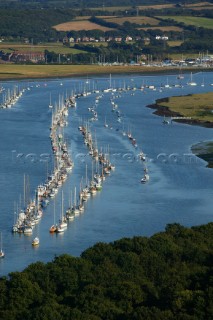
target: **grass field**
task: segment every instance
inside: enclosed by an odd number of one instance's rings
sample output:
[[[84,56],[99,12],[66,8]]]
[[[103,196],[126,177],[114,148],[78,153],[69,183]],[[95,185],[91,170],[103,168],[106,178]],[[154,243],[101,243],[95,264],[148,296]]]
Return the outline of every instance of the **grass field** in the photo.
[[[199,7],[193,7],[189,9],[191,9],[195,11],[208,10],[212,10],[213,8],[213,3],[211,6]]]
[[[173,4],[162,4],[158,5],[142,5],[136,6],[140,9],[138,10],[144,10],[151,9],[160,10],[166,8],[173,8],[176,6]],[[189,4],[185,4],[185,7],[195,9],[199,7],[203,7],[205,8],[209,6],[212,6],[212,3],[204,1],[202,2]],[[117,6],[113,7],[104,7],[107,11],[111,12],[131,10],[133,9],[129,6]],[[91,8],[91,10],[100,10],[100,7],[94,7],[96,8]]]
[[[172,8],[175,6],[172,4],[162,4],[160,5],[150,5],[138,6],[140,10],[144,10],[151,9],[159,10],[167,8]]]
[[[167,41],[167,42],[170,47],[174,47],[179,46],[184,42],[181,41]]]
[[[113,28],[111,28],[105,27],[89,21],[90,16],[81,16],[83,17],[78,16],[72,21],[64,23],[54,26],[52,27],[58,31],[69,31],[73,30],[74,31],[87,30],[91,30],[98,29],[104,31],[113,30]],[[112,22],[121,25],[126,21],[130,22],[131,23],[144,24],[148,24],[156,26],[159,24],[159,20],[155,18],[143,16],[118,17],[106,16],[100,16],[100,18],[105,20],[108,22]]]
[[[156,26],[159,24],[159,20],[151,17],[143,16],[131,16],[129,17],[118,17],[108,18],[104,19],[108,22],[111,22],[116,23],[120,25],[121,25],[126,21],[131,22],[129,23],[144,24],[148,24]]]
[[[125,74],[129,73],[131,74],[142,73],[146,74],[152,72],[160,73],[163,71],[161,68],[141,66],[118,66],[80,65],[27,65],[5,64],[0,64],[0,80],[7,79],[22,79],[37,78],[70,77],[80,75],[108,74],[117,74],[121,73]],[[166,70],[168,73],[168,68]]]
[[[184,96],[174,97],[170,97],[167,102],[162,102],[158,104],[169,108],[169,110],[177,112],[186,117],[191,117],[196,120],[213,122],[213,92],[208,92],[210,93],[200,94],[196,94]]]
[[[104,10],[107,10],[109,12],[122,11],[126,11],[127,9],[127,11],[131,9],[131,7],[129,6],[117,6],[113,7],[104,7]],[[94,10],[95,11],[100,10],[100,7],[93,7],[95,8],[90,8],[90,10]]]
[[[188,7],[194,9],[192,8],[197,8],[206,7],[204,8],[211,6],[213,6],[213,5],[212,3],[203,1],[204,2],[197,3],[185,4],[185,7]]]
[[[162,4],[160,5],[147,5],[137,6],[140,10],[153,9],[157,9],[155,10],[166,8],[171,8],[175,6],[172,4]],[[132,9],[132,7],[128,6],[116,6],[114,7],[105,7],[104,9],[110,12],[123,11],[133,10]],[[91,8],[91,10],[99,10],[101,9],[97,7],[95,8]]]
[[[206,28],[213,29],[213,19],[205,18],[201,17],[183,16],[162,16],[159,18],[164,19],[172,19],[175,21],[184,23],[186,25],[194,25],[194,26]]]
[[[188,59],[194,58],[195,59],[199,57],[199,54],[197,53],[184,53],[186,54],[178,53],[170,53],[172,54],[168,54],[168,58],[172,60],[176,60],[178,61]]]
[[[182,28],[174,26],[162,26],[164,27],[159,26],[157,27],[151,27],[139,28],[136,29],[140,30],[146,30],[144,31],[149,30],[159,30],[167,32],[171,31],[182,32],[183,30]]]
[[[85,52],[85,51],[72,48],[69,48],[65,46],[63,46],[63,44],[59,42],[60,43],[48,43],[40,45],[35,45],[19,43],[0,43],[0,50],[2,50],[7,53],[9,52],[9,53],[14,51],[16,50],[22,52],[43,52],[46,50],[51,51],[49,52],[54,52],[57,54],[76,54]]]
[[[72,31],[89,30],[93,30],[97,29],[101,30],[105,32],[105,31],[114,30],[111,28],[105,27],[89,21],[87,20],[80,20],[76,21],[72,21],[56,25],[52,27],[58,31]]]

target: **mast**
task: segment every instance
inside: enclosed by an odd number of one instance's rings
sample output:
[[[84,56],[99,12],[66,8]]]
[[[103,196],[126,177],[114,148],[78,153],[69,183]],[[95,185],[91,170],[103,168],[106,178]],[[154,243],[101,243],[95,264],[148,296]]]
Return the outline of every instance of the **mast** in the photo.
[[[2,252],[2,233],[0,231],[0,252]]]
[[[75,186],[74,193],[74,208],[76,208],[76,188]]]
[[[87,171],[87,163],[86,165],[86,178],[85,176],[86,183],[86,187],[88,184]]]
[[[26,189],[25,182],[26,184],[25,177],[25,173],[24,175],[24,184],[23,197],[23,202],[24,208],[25,210],[26,200]]]
[[[53,209],[54,213],[54,227],[55,225],[55,197],[54,200],[54,211]]]
[[[63,200],[64,202],[63,195],[63,191],[62,189],[61,202],[61,221],[63,221],[63,210],[64,212],[63,205]]]

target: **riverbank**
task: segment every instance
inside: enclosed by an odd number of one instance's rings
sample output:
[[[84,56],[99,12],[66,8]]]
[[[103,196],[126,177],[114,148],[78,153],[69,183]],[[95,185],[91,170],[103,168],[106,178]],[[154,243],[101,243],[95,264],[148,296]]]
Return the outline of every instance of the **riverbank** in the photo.
[[[105,65],[28,65],[6,64],[0,64],[0,80],[8,80],[35,79],[58,78],[70,77],[81,76],[86,76],[110,74],[149,74],[160,74],[167,73],[174,74],[179,72],[179,69],[176,67],[166,67],[129,65],[123,66]],[[186,68],[182,71],[189,72],[193,68]],[[199,72],[203,70],[199,68]],[[209,68],[208,71],[212,71]]]
[[[206,142],[201,142],[192,146],[191,150],[193,154],[200,158],[204,160],[209,163],[208,164],[207,167],[212,168],[213,168],[213,141],[204,141]]]
[[[166,98],[158,99],[154,104],[146,106],[152,109],[155,109],[154,114],[167,118],[180,117],[187,117],[190,119],[177,119],[171,120],[168,122],[174,121],[184,123],[191,125],[197,125],[202,126],[208,128],[213,128],[213,108],[212,104],[213,94],[212,92],[208,93],[183,96]],[[191,150],[193,154],[207,162],[207,167],[213,168],[213,141],[208,141],[206,142],[202,142],[192,146]]]
[[[213,108],[212,104],[213,98],[213,91],[208,93],[197,94],[191,95],[181,96],[166,98],[159,99],[153,104],[146,106],[148,107],[157,110],[152,113],[160,116],[167,117],[185,117],[185,119],[170,119],[173,121],[184,123],[192,125],[197,125],[209,128],[213,128]]]

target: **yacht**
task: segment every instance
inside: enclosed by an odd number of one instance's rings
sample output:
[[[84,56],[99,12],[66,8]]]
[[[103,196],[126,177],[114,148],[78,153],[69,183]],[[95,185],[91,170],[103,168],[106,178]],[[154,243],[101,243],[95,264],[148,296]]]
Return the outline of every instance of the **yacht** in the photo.
[[[146,172],[141,180],[141,183],[145,183],[149,181],[149,176]]]
[[[33,247],[34,246],[38,246],[40,241],[39,242],[39,238],[37,237],[35,237],[32,242]]]

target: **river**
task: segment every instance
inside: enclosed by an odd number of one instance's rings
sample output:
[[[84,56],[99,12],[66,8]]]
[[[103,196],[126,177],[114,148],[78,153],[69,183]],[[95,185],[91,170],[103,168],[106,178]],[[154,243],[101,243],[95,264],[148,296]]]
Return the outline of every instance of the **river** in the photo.
[[[153,114],[153,110],[146,107],[157,99],[170,96],[212,91],[213,73],[198,72],[192,75],[198,86],[189,86],[190,74],[185,74],[181,88],[173,85],[178,84],[177,75],[146,76],[134,75],[122,76],[62,79],[27,81],[8,81],[1,84],[5,89],[0,95],[0,99],[9,88],[20,86],[27,88],[16,104],[10,109],[0,109],[0,133],[1,141],[0,164],[0,230],[2,234],[2,245],[5,252],[5,258],[0,260],[0,276],[16,271],[21,271],[31,263],[38,261],[51,261],[55,256],[65,253],[78,256],[87,248],[98,242],[110,242],[123,237],[142,236],[150,236],[165,229],[166,224],[176,222],[186,226],[200,225],[212,221],[213,198],[212,193],[213,170],[207,168],[204,161],[192,155],[190,146],[199,142],[212,140],[212,129],[184,124],[176,123],[164,125],[162,117]],[[49,234],[49,228],[53,223],[53,199],[45,210],[42,219],[34,229],[32,236],[11,233],[17,206],[23,203],[24,177],[27,182],[27,194],[32,198],[38,185],[44,182],[53,165],[52,151],[49,137],[52,111],[48,106],[50,102],[58,101],[59,97],[69,95],[74,91],[85,91],[100,90],[110,87],[128,87],[155,86],[157,90],[148,89],[122,92],[94,93],[77,99],[77,108],[69,109],[68,124],[63,130],[75,166],[62,187],[64,198],[64,209],[68,207],[71,190],[78,189],[81,179],[85,179],[86,164],[88,169],[88,177],[92,174],[91,158],[83,141],[82,135],[78,129],[82,122],[91,118],[88,108],[93,107],[97,96],[102,95],[97,105],[98,121],[91,121],[91,131],[97,142],[99,150],[109,150],[111,162],[115,164],[115,169],[103,183],[103,189],[86,202],[84,213],[74,219],[63,234]],[[138,155],[142,149],[146,157],[146,165],[151,180],[143,185],[140,181],[143,175],[143,164]],[[56,208],[56,219],[58,219],[61,211],[61,190],[55,198]],[[129,130],[136,140],[138,147],[134,147],[123,133]],[[118,122],[117,112],[112,112],[111,97],[119,109],[122,122]],[[32,247],[32,238],[39,235],[40,243],[39,247]],[[160,85],[170,84],[172,88],[163,88],[159,91]],[[105,121],[109,124],[108,128],[104,127]],[[201,86],[204,80],[205,86]]]

